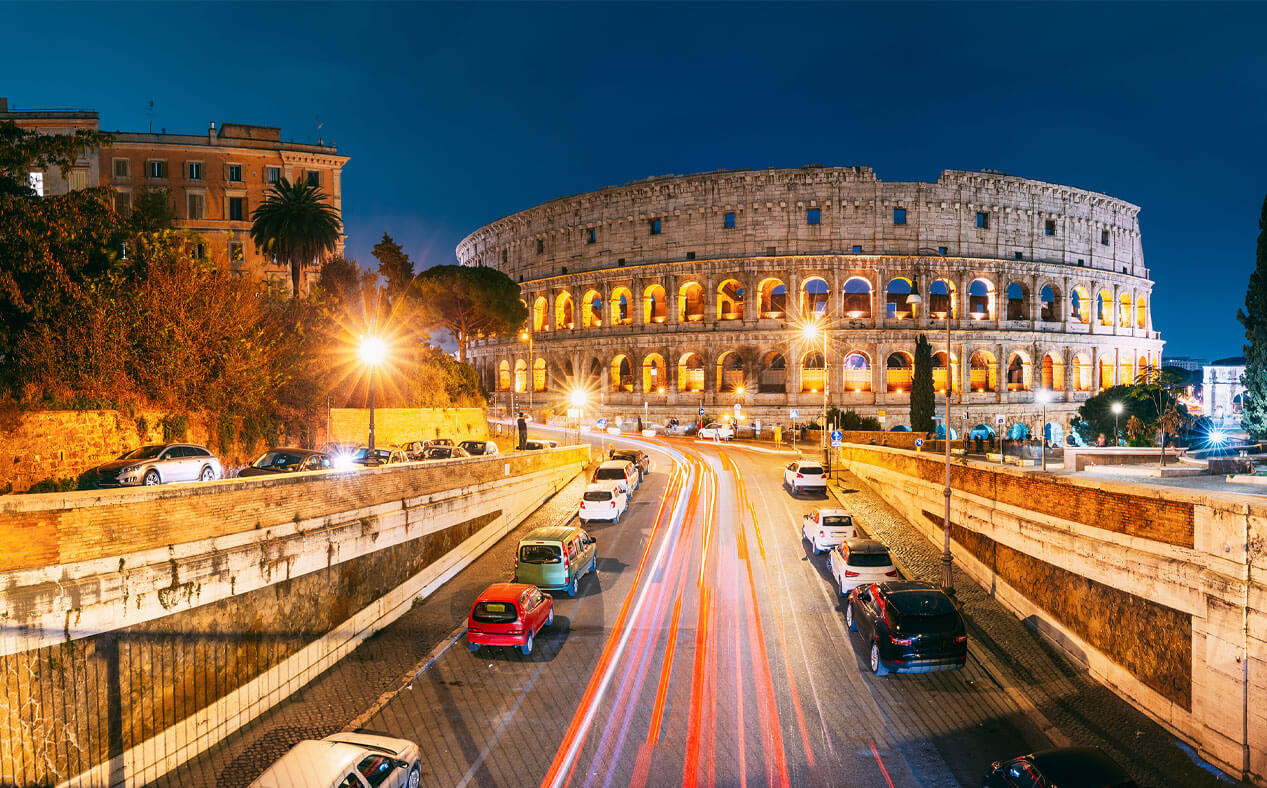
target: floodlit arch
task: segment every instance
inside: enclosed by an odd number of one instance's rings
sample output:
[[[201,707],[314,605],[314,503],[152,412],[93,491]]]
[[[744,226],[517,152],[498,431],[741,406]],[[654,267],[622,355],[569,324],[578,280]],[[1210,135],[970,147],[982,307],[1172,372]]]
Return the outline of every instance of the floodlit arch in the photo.
[[[1118,379],[1121,384],[1126,385],[1135,382],[1135,376],[1132,353],[1128,352],[1119,356],[1119,374]]]
[[[1032,367],[1030,357],[1022,352],[1018,351],[1011,354],[1008,361],[1007,376],[1007,388],[1008,392],[1021,391],[1029,391],[1032,387]]]
[[[1131,326],[1133,317],[1132,302],[1132,298],[1130,292],[1123,292],[1119,298],[1119,326],[1128,328]]]
[[[652,353],[645,356],[642,363],[643,383],[643,392],[649,394],[664,394],[667,389],[667,367],[664,357],[657,353]]]
[[[612,325],[631,325],[633,321],[633,299],[631,291],[624,286],[613,289],[610,301],[611,313],[610,319]]]
[[[542,295],[535,300],[533,310],[533,328],[534,332],[547,331],[549,328],[549,308],[547,299]]]
[[[586,368],[587,372],[586,376],[582,379],[578,381],[580,386],[588,392],[597,392],[601,390],[602,377],[604,369],[604,364],[599,358],[591,358]]]
[[[610,384],[612,392],[632,392],[634,388],[634,380],[631,362],[627,355],[621,354],[614,357],[611,363],[610,374]]]
[[[603,301],[602,296],[597,290],[589,290],[585,295],[582,301],[582,328],[601,327],[603,323]]]
[[[946,364],[946,351],[941,351],[933,354],[933,378],[934,390],[940,394],[944,394],[946,390],[947,369]],[[950,358],[950,379],[953,392],[959,392],[961,388],[959,370],[959,361],[953,353]]]
[[[1137,367],[1137,375],[1142,375],[1151,367],[1148,357],[1144,355],[1138,356]]]
[[[758,393],[786,393],[786,384],[787,366],[785,357],[776,351],[772,351],[765,354],[761,361],[758,376]]]
[[[547,386],[547,365],[545,359],[539,358],[533,362],[533,390],[538,392],[545,391]]]
[[[914,318],[916,305],[907,302],[913,290],[913,284],[911,280],[903,277],[898,277],[891,280],[886,287],[886,317],[898,319]]]
[[[574,309],[573,300],[570,293],[564,292],[558,295],[555,300],[555,329],[573,329],[575,325],[574,318]]]
[[[870,392],[872,388],[872,378],[871,361],[869,355],[861,351],[854,351],[845,356],[843,361],[844,371],[843,389],[848,392]]]
[[[807,319],[812,315],[826,315],[829,308],[829,288],[827,282],[822,277],[814,276],[803,281],[801,288],[801,316]]]
[[[803,358],[801,368],[802,383],[801,392],[815,393],[823,391],[825,383],[825,360],[822,352],[809,352]]]
[[[1062,391],[1064,387],[1064,368],[1063,359],[1054,352],[1045,355],[1042,360],[1041,381],[1042,388],[1052,391]]]
[[[679,305],[679,322],[702,322],[704,315],[703,288],[698,282],[689,282],[680,286],[678,299]]]
[[[744,289],[741,283],[734,279],[726,279],[717,288],[717,320],[742,320],[744,308],[743,300]]]
[[[1136,300],[1136,328],[1141,329],[1146,328],[1147,322],[1146,298],[1142,296]]]
[[[886,361],[886,391],[892,393],[901,393],[910,391],[913,373],[913,360],[910,354],[903,351],[898,351],[889,355]]]
[[[1029,289],[1022,283],[1014,281],[1007,286],[1006,291],[1007,303],[1006,307],[1007,321],[1021,321],[1029,319]]]
[[[847,280],[844,286],[844,316],[851,319],[872,318],[872,286],[868,280],[858,275]]]
[[[975,392],[997,392],[997,363],[993,354],[985,350],[978,350],[970,356],[970,391]]]
[[[654,284],[645,288],[643,296],[643,304],[644,322],[648,324],[667,322],[667,300],[665,288],[659,284]]]
[[[717,363],[717,390],[722,393],[732,393],[745,386],[745,370],[744,361],[741,355],[734,351],[728,351],[720,356]]]
[[[704,391],[704,366],[702,358],[697,353],[686,353],[680,358],[678,366],[678,388],[681,393],[696,393]]]
[[[1059,299],[1059,294],[1052,286],[1048,285],[1043,287],[1040,293],[1040,300],[1041,304],[1040,319],[1046,322],[1057,322],[1060,320],[1057,306]]]
[[[511,387],[511,369],[508,361],[502,360],[498,366],[497,389],[500,391],[509,391]]]
[[[1101,290],[1096,300],[1096,318],[1098,323],[1109,326],[1113,325],[1113,318],[1114,304],[1111,292],[1107,290]]]
[[[1098,361],[1099,372],[1098,376],[1099,384],[1099,390],[1103,390],[1113,386],[1113,382],[1114,366],[1111,359],[1107,356],[1101,356]]]
[[[759,284],[759,310],[761,318],[772,319],[787,319],[787,292],[785,284],[777,278],[767,278]]]
[[[514,391],[518,393],[524,393],[527,391],[528,379],[527,381],[528,371],[527,361],[520,359],[515,361],[514,376]]]
[[[968,291],[968,307],[969,317],[975,320],[988,319],[993,320],[996,316],[995,308],[997,295],[993,284],[990,280],[980,277],[975,279],[970,283]]]
[[[1071,311],[1070,317],[1076,322],[1086,324],[1090,323],[1091,307],[1090,297],[1087,290],[1081,286],[1075,286],[1071,291],[1070,297]]]
[[[1073,358],[1071,362],[1072,384],[1075,391],[1082,392],[1090,392],[1092,385],[1092,368],[1089,356],[1085,353],[1078,353]]]
[[[933,281],[930,286],[929,305],[929,314],[936,320],[945,320],[948,312],[952,319],[958,318],[958,306],[953,282],[948,282],[944,278]]]

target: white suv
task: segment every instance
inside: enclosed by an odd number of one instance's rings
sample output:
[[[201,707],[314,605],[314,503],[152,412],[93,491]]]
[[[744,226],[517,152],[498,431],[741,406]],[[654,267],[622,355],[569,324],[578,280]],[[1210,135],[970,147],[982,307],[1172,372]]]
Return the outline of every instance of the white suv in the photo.
[[[809,542],[815,556],[858,535],[851,516],[846,510],[838,508],[815,509],[804,517],[802,523],[802,538]]]
[[[826,495],[826,478],[822,463],[815,461],[799,460],[788,465],[784,473],[784,483],[791,491],[794,496],[807,489],[817,489]]]
[[[630,497],[635,489],[640,485],[640,475],[636,465],[627,460],[612,460],[601,463],[591,480],[592,484],[607,484],[616,486],[621,492]]]
[[[410,741],[367,732],[336,733],[321,740],[305,740],[297,744],[250,784],[250,788],[418,788],[421,775],[420,751],[417,745]]]
[[[892,561],[887,549],[881,542],[860,538],[851,538],[846,540],[831,551],[828,564],[841,596],[847,595],[853,588],[898,579],[898,572]]]
[[[583,494],[578,516],[581,523],[586,524],[595,520],[609,520],[615,524],[628,507],[628,497],[613,484],[605,483],[589,484]]]

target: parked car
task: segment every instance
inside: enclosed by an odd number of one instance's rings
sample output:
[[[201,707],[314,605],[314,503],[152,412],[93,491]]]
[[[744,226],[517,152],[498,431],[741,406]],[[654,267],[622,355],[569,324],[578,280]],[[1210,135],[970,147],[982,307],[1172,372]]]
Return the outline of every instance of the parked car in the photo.
[[[825,473],[822,464],[817,461],[797,460],[786,467],[784,474],[784,483],[795,496],[808,489],[817,489],[825,495],[827,486]]]
[[[524,445],[524,450],[539,450],[555,448],[559,446],[559,442],[552,440],[546,440],[532,439],[526,441]]]
[[[369,467],[374,467],[405,463],[409,461],[404,452],[399,447],[393,446],[386,447],[375,447],[372,451],[367,447],[360,447],[353,454],[350,461],[354,464]]]
[[[417,788],[421,775],[420,748],[412,741],[359,730],[355,732],[337,733],[320,740],[307,740],[299,742],[250,784],[250,788]]]
[[[849,594],[846,609],[846,622],[850,631],[857,631],[869,646],[869,663],[873,674],[882,675],[888,671],[925,672],[962,668],[967,658],[967,638],[963,618],[949,596],[934,584],[920,581],[887,581],[855,588]]]
[[[250,477],[289,472],[329,470],[334,466],[328,454],[313,450],[290,448],[274,448],[266,451],[239,472],[238,477]]]
[[[898,578],[898,572],[886,547],[878,541],[860,538],[849,538],[832,550],[829,556],[828,564],[841,596],[846,595],[855,587],[884,582]]]
[[[400,448],[405,452],[407,459],[416,461],[423,459],[423,455],[424,451],[427,447],[426,442],[421,440],[415,440],[400,444]]]
[[[220,461],[203,446],[183,443],[147,445],[125,453],[118,459],[103,464],[93,469],[93,479],[98,487],[148,486],[166,483],[190,481],[207,481],[222,478],[223,470]]]
[[[328,442],[320,450],[331,458],[332,466],[339,470],[346,470],[354,467],[353,457],[360,445],[350,442]]]
[[[1137,788],[1137,785],[1115,761],[1096,747],[1074,746],[1047,750],[992,764],[983,781],[983,788],[1091,788]]]
[[[609,458],[613,460],[626,460],[632,462],[637,468],[640,474],[640,478],[650,471],[650,457],[646,452],[638,449],[614,449],[609,452]]]
[[[467,639],[470,650],[475,653],[482,646],[516,646],[524,656],[529,655],[533,648],[535,636],[544,627],[553,624],[553,600],[536,586],[520,583],[497,583],[490,586],[477,598],[470,611],[467,630]]]
[[[497,444],[492,441],[468,440],[460,443],[459,446],[468,452],[469,456],[480,456],[497,455],[499,451]]]
[[[420,459],[425,460],[441,460],[466,458],[471,457],[461,446],[434,446],[424,449]]]
[[[531,584],[545,590],[562,590],[573,598],[578,592],[580,579],[584,574],[596,571],[597,551],[597,540],[580,527],[563,525],[534,529],[521,539],[517,549],[514,576],[515,582]]]
[[[449,446],[453,446],[455,445],[453,440],[448,438],[436,438],[425,441],[425,446],[428,447]]]
[[[698,430],[697,437],[701,439],[732,440],[734,437],[734,429],[728,424],[711,423]]]
[[[842,543],[846,539],[856,537],[857,533],[851,516],[846,510],[839,508],[815,508],[811,513],[804,516],[802,523],[802,538],[809,542],[815,556]]]
[[[627,460],[610,460],[600,464],[594,473],[590,483],[605,483],[615,485],[623,493],[631,497],[633,492],[640,485],[640,475],[635,465]]]
[[[609,520],[615,524],[628,508],[628,497],[613,485],[605,484],[589,484],[583,494],[578,517],[582,524],[597,520]]]

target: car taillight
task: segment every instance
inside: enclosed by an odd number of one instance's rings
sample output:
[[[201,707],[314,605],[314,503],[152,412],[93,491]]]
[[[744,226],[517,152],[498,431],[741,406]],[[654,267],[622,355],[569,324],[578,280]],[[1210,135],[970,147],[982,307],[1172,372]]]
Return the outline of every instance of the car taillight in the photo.
[[[615,508],[615,504],[613,499],[610,503],[610,507],[613,509]]]
[[[820,528],[818,531],[818,534],[819,538],[824,538],[825,534],[824,530]]]
[[[955,637],[955,642],[958,643],[966,642],[966,634],[964,635],[960,635]]]
[[[798,479],[800,479],[804,478],[804,477],[802,473],[798,472],[796,475],[797,480]]]
[[[898,573],[896,569],[888,571],[884,574],[888,577],[897,577]]]
[[[508,634],[516,635],[518,634],[522,634],[523,632],[522,628],[513,628],[508,630]]]
[[[482,634],[482,630],[478,628],[472,626],[468,626],[468,633]]]
[[[890,639],[893,644],[897,645],[901,645],[905,646],[910,645],[914,642],[914,638],[900,638],[890,635]]]
[[[845,571],[845,576],[848,577],[858,577],[859,573],[848,570]]]

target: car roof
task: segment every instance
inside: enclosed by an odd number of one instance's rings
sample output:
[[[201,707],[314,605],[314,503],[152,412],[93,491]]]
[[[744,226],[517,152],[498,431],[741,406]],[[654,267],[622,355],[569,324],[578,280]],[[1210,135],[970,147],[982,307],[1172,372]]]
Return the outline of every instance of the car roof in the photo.
[[[818,460],[801,459],[796,461],[799,466],[803,466],[822,467],[823,463]]]
[[[860,538],[851,538],[844,541],[841,547],[847,547],[850,552],[864,554],[886,554],[889,552],[886,546],[875,540]]]
[[[594,483],[586,486],[585,493],[591,492],[604,491],[615,493],[616,491],[616,487],[610,484],[598,483]]]
[[[815,511],[821,516],[851,516],[849,511],[843,508],[835,507],[831,507],[827,508],[817,508]]]
[[[304,455],[319,454],[323,454],[324,452],[318,450],[298,448],[288,447],[271,447],[265,450],[267,452],[284,452]]]
[[[476,601],[516,601],[522,593],[535,587],[531,585],[518,583],[494,583],[485,589],[479,596]]]
[[[954,604],[944,591],[932,584],[920,581],[888,581],[879,585],[886,599],[902,613],[916,615],[937,615],[955,612]]]
[[[350,743],[328,741],[306,740],[300,742],[269,767],[252,785],[261,788],[291,788],[295,786],[311,786],[318,788],[337,785],[357,764],[365,754],[364,748]]]
[[[1129,778],[1121,766],[1097,747],[1077,746],[1040,751],[1026,757],[1037,766],[1049,783],[1065,788],[1089,788],[1117,784]]]
[[[618,468],[622,469],[631,464],[628,460],[610,460],[602,463],[599,467],[599,469],[605,469]]]
[[[555,526],[547,526],[535,529],[526,534],[520,541],[521,544],[534,541],[562,541],[575,535],[580,529],[574,526],[557,525]],[[601,485],[606,489],[606,485]]]

